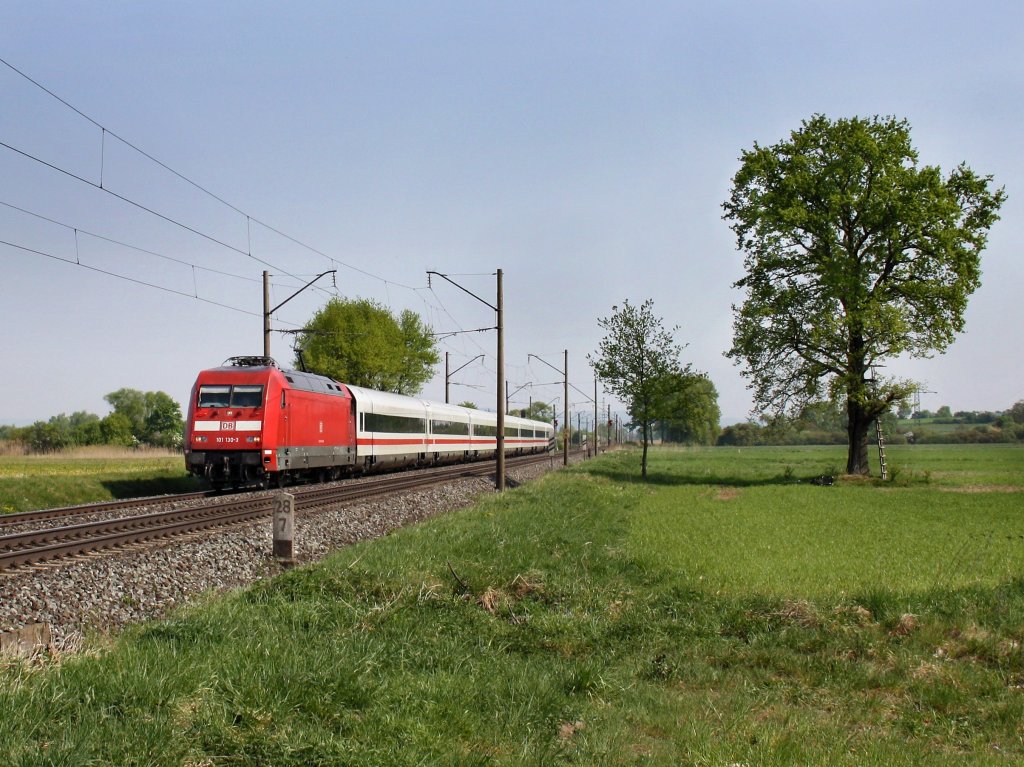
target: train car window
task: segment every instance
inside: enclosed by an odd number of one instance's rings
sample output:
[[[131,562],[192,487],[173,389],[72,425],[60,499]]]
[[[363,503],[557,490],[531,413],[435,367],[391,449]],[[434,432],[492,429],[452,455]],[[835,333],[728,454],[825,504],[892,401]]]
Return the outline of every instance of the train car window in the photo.
[[[255,408],[262,407],[264,387],[261,385],[237,385],[232,388],[231,401],[231,406],[237,408]]]
[[[432,433],[443,435],[469,435],[469,424],[464,422],[441,420],[432,420],[431,425]]]
[[[505,427],[504,431],[506,437],[519,437],[519,431],[517,427]]]
[[[474,436],[497,436],[497,427],[493,425],[476,424],[473,428]]]
[[[392,433],[421,434],[426,432],[426,419],[404,416],[383,414],[365,413],[365,426],[367,431]]]
[[[230,407],[230,393],[231,387],[227,385],[204,385],[200,387],[197,406],[207,408],[226,407]]]

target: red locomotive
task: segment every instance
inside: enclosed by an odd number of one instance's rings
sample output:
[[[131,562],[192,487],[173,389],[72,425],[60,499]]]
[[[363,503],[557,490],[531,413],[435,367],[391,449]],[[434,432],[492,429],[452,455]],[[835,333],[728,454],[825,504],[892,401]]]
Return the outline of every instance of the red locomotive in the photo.
[[[269,357],[232,357],[220,367],[200,372],[189,402],[185,439],[185,466],[190,473],[207,478],[213,487],[279,484],[293,478],[337,479],[344,475],[392,466],[419,465],[493,457],[496,451],[497,418],[495,414],[342,384],[327,377],[281,368]],[[553,427],[547,423],[505,416],[505,453],[545,452],[553,440]]]

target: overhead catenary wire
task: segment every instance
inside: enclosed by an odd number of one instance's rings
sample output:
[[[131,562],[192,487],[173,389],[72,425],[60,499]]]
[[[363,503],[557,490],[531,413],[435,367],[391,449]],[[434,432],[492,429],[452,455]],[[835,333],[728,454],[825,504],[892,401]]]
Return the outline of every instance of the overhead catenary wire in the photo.
[[[132,283],[180,296],[255,317],[262,317],[262,314],[230,305],[150,282],[79,262],[37,249],[0,239],[0,244],[26,252],[61,262],[97,273],[123,280]]]
[[[417,290],[413,287],[383,277],[335,258],[245,211],[167,164],[93,118],[0,56],[0,62],[17,74],[101,130],[101,163],[99,184],[32,155],[4,142],[0,144],[8,149],[112,195],[149,213],[257,261],[278,271],[287,272],[251,254],[251,232],[247,251],[232,246],[114,192],[104,186],[104,174],[106,135],[110,136],[199,191],[247,219],[247,232],[252,222],[307,250],[345,268],[381,282],[410,290]]]
[[[211,268],[196,264],[113,238],[90,231],[29,210],[25,208],[0,200],[0,205],[58,226],[74,231],[76,238],[76,260],[79,260],[79,250],[78,235],[84,235],[158,258],[215,274],[245,281],[259,283],[259,279]]]
[[[4,141],[0,141],[0,146],[25,158],[107,194],[123,202],[193,234],[295,279],[299,277],[264,259],[252,254],[252,224],[256,224],[305,249],[330,261],[332,265],[339,266],[381,282],[386,290],[389,285],[413,291],[427,306],[431,306],[422,294],[423,288],[414,287],[381,276],[338,259],[247,212],[169,165],[92,117],[5,59],[0,58],[0,62],[16,74],[100,130],[101,155],[99,183]],[[107,133],[111,137],[187,184],[246,218],[246,248],[242,249],[111,189],[105,171]],[[197,269],[252,281],[252,279],[186,262],[111,238],[70,227],[85,234],[188,266],[193,272]],[[109,272],[113,276],[174,293],[181,292],[163,286]],[[444,305],[434,291],[430,290],[437,302],[436,311],[439,319],[442,312],[454,321],[454,317]],[[473,340],[473,345],[492,358],[482,346]],[[490,273],[474,273],[466,276],[488,276]],[[76,263],[80,263],[76,242]],[[59,225],[69,226],[51,219],[47,219]],[[327,292],[316,285],[319,292]],[[94,269],[107,274],[106,270]],[[12,243],[12,247],[21,247]]]
[[[297,279],[296,275],[252,253],[252,227],[254,223],[298,246],[339,266],[383,283],[386,294],[389,285],[413,291],[427,304],[419,289],[384,277],[336,258],[248,212],[170,165],[85,112],[1,56],[0,62],[11,71],[89,123],[100,131],[100,156],[99,183],[95,181],[5,141],[0,141],[0,146],[25,158],[77,181],[104,192],[121,201],[217,245],[244,256],[287,276]],[[110,138],[114,139],[181,181],[246,219],[246,241],[244,249],[236,246],[110,188],[106,172],[108,133]],[[188,262],[81,229],[40,216],[45,219],[74,230],[76,239],[76,265],[81,265],[77,240],[79,232],[100,239],[187,266],[193,274],[194,298],[199,296],[194,272],[199,269],[245,280],[251,279]],[[97,272],[106,273],[140,284],[175,293],[181,292],[150,282],[131,278],[94,267]],[[431,290],[440,310],[454,321],[454,317],[443,304],[435,292]],[[484,330],[465,330],[455,322],[459,330],[443,336],[471,334]],[[491,273],[461,273],[455,276],[487,276]],[[489,357],[494,357],[474,340],[473,345]],[[12,247],[25,248],[14,243],[8,243]],[[39,251],[41,255],[53,256]]]
[[[160,219],[225,248],[256,261],[277,271],[288,272],[279,267],[244,250],[164,214],[128,197],[101,186],[95,182],[0,140],[1,146],[22,156],[103,192]]]
[[[436,305],[432,305],[420,288],[398,282],[336,258],[279,228],[251,214],[142,148],[83,111],[1,57],[0,63],[99,130],[99,173],[81,169],[75,164],[68,164],[48,152],[37,152],[31,145],[18,147],[19,139],[0,140],[0,146],[25,159],[98,191],[206,241],[258,263],[279,274],[298,280],[298,275],[253,253],[253,225],[258,226],[340,267],[383,284],[387,304],[391,304],[390,286],[412,291],[439,320],[446,315],[459,329],[438,339],[444,341],[460,335],[459,343],[465,349],[467,341],[486,356],[482,369],[490,372],[495,356],[473,338],[464,338],[493,328],[464,329],[431,288]],[[0,243],[17,250],[81,267],[96,273],[252,316],[262,316],[258,313],[200,296],[198,270],[255,283],[259,280],[227,271],[210,268],[93,232],[1,202],[11,208],[72,230],[75,240],[74,261],[51,252],[4,240]],[[245,219],[245,240],[210,229],[190,216],[175,215],[168,203],[135,196],[127,186],[118,183],[115,164],[109,172],[105,163],[118,155],[117,145],[122,145],[189,186]],[[144,273],[142,279],[87,263],[82,263],[82,258],[92,262],[92,250],[80,249],[79,236],[85,236],[178,264],[192,272],[191,292],[174,288],[149,278],[149,272]],[[465,273],[454,276],[484,277],[494,273]],[[92,141],[93,130],[85,128],[85,140]],[[89,149],[87,156],[94,159],[95,154]]]
[[[73,231],[75,240],[75,261],[14,243],[4,241],[8,246],[75,265],[88,267],[95,272],[167,292],[197,299],[209,304],[249,314],[260,315],[220,302],[199,296],[197,270],[247,282],[260,283],[258,279],[206,267],[80,228],[10,203],[0,200],[0,205],[16,211]],[[111,270],[81,263],[80,234],[86,236],[181,265],[190,269],[192,275],[193,293],[189,294],[151,281],[133,278]]]

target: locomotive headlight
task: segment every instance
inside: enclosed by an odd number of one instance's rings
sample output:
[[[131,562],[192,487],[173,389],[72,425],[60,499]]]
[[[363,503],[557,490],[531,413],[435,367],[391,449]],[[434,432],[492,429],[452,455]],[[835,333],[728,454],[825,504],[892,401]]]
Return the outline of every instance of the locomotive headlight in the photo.
[[[195,436],[194,440],[200,443],[204,443],[208,441],[208,437],[206,436]]]
[[[258,443],[261,439],[257,436],[248,436],[246,439],[247,443]]]

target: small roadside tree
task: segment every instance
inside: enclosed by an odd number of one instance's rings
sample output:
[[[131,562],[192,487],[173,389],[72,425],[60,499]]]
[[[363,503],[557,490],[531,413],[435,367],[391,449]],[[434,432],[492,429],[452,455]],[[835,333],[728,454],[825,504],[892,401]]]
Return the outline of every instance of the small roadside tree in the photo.
[[[664,329],[662,319],[653,314],[653,300],[647,299],[638,308],[625,299],[622,306],[612,306],[612,316],[598,319],[598,325],[608,333],[600,342],[596,354],[588,354],[588,360],[600,379],[606,391],[612,393],[628,405],[630,416],[642,431],[642,479],[647,479],[648,455],[652,424],[664,415],[667,401],[666,388],[673,375],[690,375],[690,367],[681,365],[679,358],[682,348],[675,341],[671,332]]]
[[[296,363],[308,370],[353,385],[414,396],[431,377],[440,359],[431,331],[414,312],[406,310],[397,318],[386,308],[368,299],[347,300],[333,297],[307,324],[298,347]]]
[[[962,164],[944,178],[936,166],[919,167],[907,121],[888,118],[830,120],[817,114],[780,143],[743,152],[730,197],[722,206],[745,256],[746,275],[733,286],[745,290],[744,304],[734,308],[734,341],[727,355],[745,366],[757,407],[777,413],[797,413],[806,402],[828,395],[846,402],[848,448],[847,474],[868,474],[867,439],[870,423],[917,388],[912,382],[874,378],[871,367],[900,354],[921,357],[945,350],[963,328],[968,296],[980,285],[980,255],[1006,193],[990,189],[992,176],[979,176]]]

